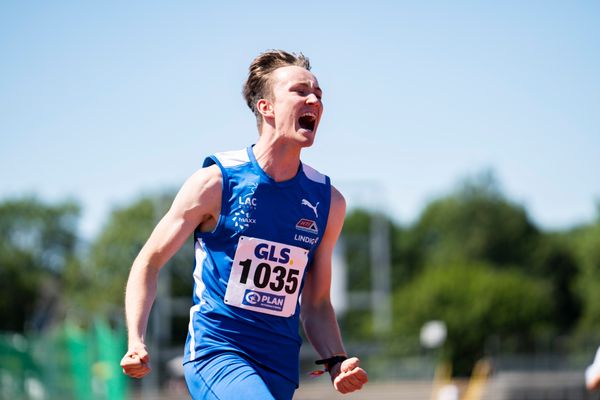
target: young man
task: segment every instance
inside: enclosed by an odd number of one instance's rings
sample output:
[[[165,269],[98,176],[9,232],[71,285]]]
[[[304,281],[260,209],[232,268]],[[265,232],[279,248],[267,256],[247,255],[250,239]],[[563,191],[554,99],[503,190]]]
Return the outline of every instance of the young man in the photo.
[[[255,145],[242,150],[220,153],[207,158],[203,167],[185,182],[167,213],[159,223],[133,263],[127,284],[125,301],[129,346],[121,364],[125,374],[139,379],[150,371],[148,354],[144,341],[148,316],[155,296],[159,270],[193,232],[195,241],[194,304],[190,311],[189,332],[184,355],[184,371],[190,393],[194,399],[291,399],[299,381],[299,351],[301,340],[298,334],[298,324],[301,319],[306,336],[320,356],[336,390],[347,393],[360,389],[368,379],[357,358],[347,358],[330,298],[331,262],[333,249],[342,229],[345,212],[345,200],[325,176],[300,161],[301,149],[312,145],[323,111],[322,92],[305,56],[273,50],[259,55],[251,64],[244,90],[244,97],[257,119],[259,138]]]

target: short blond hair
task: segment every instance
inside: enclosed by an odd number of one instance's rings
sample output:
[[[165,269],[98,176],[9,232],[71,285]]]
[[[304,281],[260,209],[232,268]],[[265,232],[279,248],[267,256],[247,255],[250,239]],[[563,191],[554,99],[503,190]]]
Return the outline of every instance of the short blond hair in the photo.
[[[272,89],[270,76],[273,71],[281,67],[290,66],[298,66],[310,71],[311,66],[308,58],[301,53],[291,53],[281,50],[269,50],[262,53],[254,59],[249,67],[249,72],[248,77],[243,87],[243,95],[248,106],[256,117],[259,128],[262,123],[262,117],[257,108],[257,102],[264,98],[272,100]]]

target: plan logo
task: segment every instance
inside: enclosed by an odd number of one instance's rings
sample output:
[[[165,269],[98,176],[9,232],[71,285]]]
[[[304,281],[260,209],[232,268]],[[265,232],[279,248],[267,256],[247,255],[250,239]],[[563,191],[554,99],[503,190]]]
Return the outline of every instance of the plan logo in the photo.
[[[244,303],[248,304],[249,305],[256,305],[260,302],[261,298],[260,294],[256,292],[248,290],[245,295],[244,299]]]
[[[249,289],[247,289],[244,295],[243,299],[242,304],[250,306],[278,311],[282,311],[284,306],[285,300],[285,296],[281,296],[269,293],[261,292]]]
[[[301,219],[300,219],[296,225],[296,229],[300,230],[314,234],[318,234],[318,229],[317,225],[315,221],[303,218]]]

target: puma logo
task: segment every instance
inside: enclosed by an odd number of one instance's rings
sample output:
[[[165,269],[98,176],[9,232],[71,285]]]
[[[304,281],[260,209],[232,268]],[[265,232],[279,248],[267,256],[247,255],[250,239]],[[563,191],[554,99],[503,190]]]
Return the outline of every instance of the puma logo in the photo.
[[[318,213],[317,208],[319,204],[319,202],[318,202],[313,206],[308,200],[304,199],[302,199],[302,203],[301,204],[306,206],[312,209],[315,214],[315,217],[319,218],[318,217]]]

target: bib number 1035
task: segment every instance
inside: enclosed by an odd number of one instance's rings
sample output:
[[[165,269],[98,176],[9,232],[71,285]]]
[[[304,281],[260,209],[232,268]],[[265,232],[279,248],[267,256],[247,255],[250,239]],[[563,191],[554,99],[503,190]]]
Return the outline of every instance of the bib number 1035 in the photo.
[[[296,269],[286,269],[285,267],[278,265],[272,268],[270,264],[262,262],[255,267],[252,279],[252,284],[257,288],[263,289],[267,287],[276,292],[284,291],[288,294],[294,294],[298,288],[299,282],[299,275],[300,271]],[[238,263],[242,268],[240,283],[247,284],[252,264],[252,259],[247,259]]]
[[[308,259],[308,253],[306,249],[266,240],[243,236],[239,239],[224,300],[229,305],[267,314],[285,317],[289,317],[295,312],[300,284]]]

